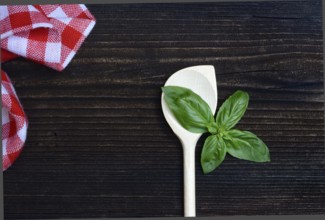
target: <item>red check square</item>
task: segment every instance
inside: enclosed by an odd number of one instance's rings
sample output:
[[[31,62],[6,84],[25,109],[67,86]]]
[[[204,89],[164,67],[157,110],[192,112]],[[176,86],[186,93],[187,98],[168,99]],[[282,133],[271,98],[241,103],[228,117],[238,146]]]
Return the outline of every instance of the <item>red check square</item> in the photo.
[[[16,29],[22,27],[28,26],[32,24],[31,18],[29,12],[20,12],[18,13],[17,13],[10,15],[10,22],[12,29]]]
[[[63,32],[62,33],[62,44],[66,46],[71,49],[75,49],[74,48],[77,44],[80,38],[81,34],[80,32],[69,26],[66,26]]]

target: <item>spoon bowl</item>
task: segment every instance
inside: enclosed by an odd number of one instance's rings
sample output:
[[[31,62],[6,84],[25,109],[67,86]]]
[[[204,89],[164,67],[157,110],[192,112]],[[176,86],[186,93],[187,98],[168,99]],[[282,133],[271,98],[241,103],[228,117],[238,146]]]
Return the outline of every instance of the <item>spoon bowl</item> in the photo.
[[[195,150],[196,144],[202,134],[200,133],[192,133],[181,126],[176,119],[164,100],[164,94],[163,92],[161,99],[162,110],[166,120],[175,134],[176,134],[182,144],[184,161],[184,217],[195,217],[196,213],[195,202]],[[209,65],[203,65],[199,66],[195,66],[186,68],[178,71],[169,77],[164,86],[179,86],[187,88],[198,94],[209,106],[214,115],[217,105],[217,87],[214,67]]]

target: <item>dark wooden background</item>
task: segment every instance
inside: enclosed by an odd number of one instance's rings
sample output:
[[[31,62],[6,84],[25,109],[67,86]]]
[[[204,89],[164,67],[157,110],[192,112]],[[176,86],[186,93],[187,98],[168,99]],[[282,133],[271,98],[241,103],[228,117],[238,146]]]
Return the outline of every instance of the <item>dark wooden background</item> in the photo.
[[[161,110],[160,99],[161,93],[160,88],[171,74],[184,67],[205,64],[215,65],[220,104],[238,88],[249,92],[251,99],[248,110],[238,127],[255,133],[265,141],[271,152],[272,162],[259,164],[240,160],[228,156],[219,169],[209,175],[202,175],[199,160],[203,139],[198,142],[196,163],[197,187],[197,216],[287,214],[325,214],[324,94],[323,79],[322,20],[321,1],[291,2],[158,4],[102,5],[87,5],[98,21],[95,28],[69,66],[61,73],[20,58],[2,66],[9,73],[29,119],[28,139],[23,152],[15,164],[4,173],[4,206],[6,219],[27,218],[124,217],[183,216],[182,150],[178,140],[166,123]]]

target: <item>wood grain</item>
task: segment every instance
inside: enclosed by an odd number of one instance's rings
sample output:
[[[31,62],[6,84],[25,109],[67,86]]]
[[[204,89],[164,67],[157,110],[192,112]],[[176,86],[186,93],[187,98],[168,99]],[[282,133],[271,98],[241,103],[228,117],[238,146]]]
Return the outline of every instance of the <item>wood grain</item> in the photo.
[[[29,119],[28,138],[23,152],[15,164],[4,173],[4,203],[6,219],[36,218],[134,217],[183,216],[182,169],[182,150],[179,142],[164,120],[160,105],[160,88],[171,74],[184,67],[205,64],[213,65],[216,70],[219,98],[219,105],[231,94],[239,88],[250,93],[250,103],[246,114],[237,127],[254,132],[264,140],[270,149],[272,162],[259,164],[240,160],[227,156],[221,167],[210,175],[203,176],[199,162],[204,136],[200,140],[197,147],[197,216],[232,215],[325,214],[325,179],[323,53],[321,1],[298,1],[291,2],[159,4],[101,5],[87,5],[98,21],[95,28],[67,68],[61,73],[23,59],[18,59],[3,65],[3,69],[9,73]]]

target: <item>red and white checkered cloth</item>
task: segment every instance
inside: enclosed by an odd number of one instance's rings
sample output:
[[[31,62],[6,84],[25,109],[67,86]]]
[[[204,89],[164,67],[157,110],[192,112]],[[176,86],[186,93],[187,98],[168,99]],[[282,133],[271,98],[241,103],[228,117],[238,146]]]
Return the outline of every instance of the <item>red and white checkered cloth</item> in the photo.
[[[1,62],[6,62],[18,56],[26,58],[60,71],[64,69],[70,62],[85,39],[89,35],[95,24],[95,19],[84,4],[68,4],[64,5],[28,5],[6,6],[0,6],[0,28],[1,50]],[[19,155],[26,139],[27,129],[27,119],[10,80],[5,72],[1,70],[2,80],[2,132],[3,170],[6,170],[16,159]]]
[[[22,149],[24,143],[26,139],[27,125],[27,120],[25,114],[19,101],[17,97],[14,89],[6,73],[1,70],[2,78],[1,86],[2,94],[2,145],[3,157],[2,155],[3,163],[3,170],[6,170],[15,160],[19,155]]]

